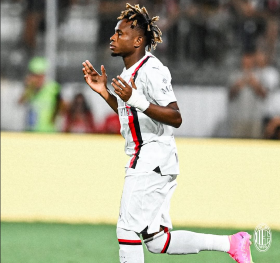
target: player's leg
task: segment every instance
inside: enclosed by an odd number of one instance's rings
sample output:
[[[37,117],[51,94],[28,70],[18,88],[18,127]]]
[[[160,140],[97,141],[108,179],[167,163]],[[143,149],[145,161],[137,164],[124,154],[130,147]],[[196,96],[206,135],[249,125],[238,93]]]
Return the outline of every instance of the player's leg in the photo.
[[[144,242],[148,250],[153,253],[181,254],[192,254],[197,253],[201,251],[211,250],[225,252],[229,253],[231,257],[235,260],[240,263],[253,263],[250,250],[250,240],[251,236],[245,232],[240,232],[236,234],[231,236],[223,235],[215,235],[199,233],[195,233],[190,231],[175,231],[169,232],[166,227],[164,230],[152,236],[143,235]]]
[[[134,231],[126,230],[121,228],[117,228],[117,236],[119,244],[120,249],[119,250],[119,255],[120,263],[144,263],[144,256],[142,244],[141,240],[138,234],[137,235]]]
[[[148,250],[153,253],[182,254],[188,254],[199,253],[199,251],[211,250],[224,252],[228,252],[236,261],[241,263],[245,262],[251,263],[250,242],[250,235],[244,232],[238,233],[232,236],[197,233],[189,231],[175,231],[169,232],[169,228],[161,226],[171,226],[171,220],[169,214],[170,201],[175,187],[170,187],[168,194],[166,194],[164,202],[159,210],[158,214],[155,218],[161,217],[160,228],[158,225],[159,233],[149,234],[148,229],[147,232],[142,232],[144,242]]]
[[[124,185],[122,195],[119,216],[117,227],[117,236],[119,244],[119,253],[120,263],[144,263],[144,259],[143,248],[141,240],[138,233],[142,231],[145,225],[141,226],[141,222],[143,221],[141,204],[143,197],[145,193],[145,175],[135,173],[134,174],[132,170],[131,173],[126,173]]]
[[[166,185],[168,191],[155,219],[160,218],[156,223],[158,224],[157,226],[160,231],[159,233],[151,234],[149,236],[149,231],[147,228],[147,232],[142,232],[143,238],[148,250],[154,253],[182,254],[188,254],[197,253],[203,250],[213,250],[226,252],[230,250],[230,245],[228,236],[222,236],[206,234],[196,233],[188,231],[175,231],[169,232],[170,226],[172,227],[171,220],[169,214],[169,210],[171,198],[175,188],[177,186],[172,184],[175,182],[176,177],[171,175],[170,181]]]
[[[181,231],[183,230],[169,232],[166,227],[164,230],[149,238],[143,235],[145,245],[146,245],[148,250],[153,253],[183,254],[192,254],[197,253],[204,250],[212,250],[226,252],[230,251],[230,244],[228,236],[224,236],[214,235],[208,234],[196,233],[189,231]]]

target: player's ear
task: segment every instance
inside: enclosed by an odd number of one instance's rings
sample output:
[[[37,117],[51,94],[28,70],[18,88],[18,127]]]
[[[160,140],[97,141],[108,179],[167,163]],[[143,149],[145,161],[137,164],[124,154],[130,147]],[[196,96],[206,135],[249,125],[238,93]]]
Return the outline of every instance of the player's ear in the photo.
[[[138,48],[143,44],[144,40],[145,39],[141,36],[137,36],[135,39],[134,43],[134,47],[137,48]]]

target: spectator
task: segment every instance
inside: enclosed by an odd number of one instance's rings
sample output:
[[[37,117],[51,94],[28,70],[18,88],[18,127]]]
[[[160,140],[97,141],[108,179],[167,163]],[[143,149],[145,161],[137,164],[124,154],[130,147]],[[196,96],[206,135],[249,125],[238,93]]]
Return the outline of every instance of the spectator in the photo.
[[[280,1],[278,0],[261,0],[263,1],[258,1],[258,7],[262,15],[265,20],[265,28],[263,36],[259,44],[259,46],[260,46],[266,50],[267,50],[268,59],[270,63],[275,62],[276,54],[276,46],[279,34],[279,28],[280,6]]]
[[[19,100],[19,104],[28,104],[27,125],[26,130],[38,132],[55,132],[55,119],[62,103],[60,96],[60,92],[61,86],[56,82],[45,82],[45,75],[47,68],[47,62],[45,58],[41,57],[34,57],[29,63],[28,67],[29,73],[26,78],[25,83],[25,88]]]
[[[36,37],[39,32],[45,32],[46,25],[45,18],[46,0],[26,0],[26,7],[24,24],[23,35],[23,44],[26,50],[31,56],[33,55],[37,44]],[[57,0],[58,16],[58,23],[60,24],[65,18],[71,2],[76,2],[72,0]]]
[[[187,18],[189,27],[186,33],[186,55],[192,60],[199,65],[208,61],[213,62],[218,64],[223,58],[227,43],[228,33],[226,29],[229,22],[229,16],[227,11],[221,3],[220,5],[218,0],[200,0],[198,1],[187,1],[182,4],[183,12]]]
[[[207,33],[206,24],[206,15],[205,11],[202,7],[203,3],[199,2],[192,1],[192,2],[189,6],[187,13],[189,24],[189,31],[186,37],[186,48],[187,56],[196,63],[200,64],[204,62],[206,58],[206,37]]]
[[[74,133],[93,133],[95,132],[95,128],[93,115],[89,107],[83,94],[81,93],[77,93],[79,94],[76,94],[72,102],[68,111],[66,112],[65,117],[65,121],[63,129],[63,132]]]
[[[277,114],[274,103],[273,104],[274,99],[275,91],[280,88],[280,80],[279,71],[271,65],[269,63],[269,55],[265,52],[261,50],[258,50],[255,54],[256,73],[261,84],[264,88],[265,90],[264,111],[264,116],[267,118],[271,118],[276,114]]]
[[[267,90],[260,81],[258,73],[254,70],[255,62],[255,58],[254,54],[245,54],[242,59],[242,68],[230,76],[229,91],[229,120],[230,136],[237,138],[261,138],[262,132],[262,121],[264,117],[264,105],[267,94]]]
[[[246,0],[231,0],[230,3],[233,11],[235,15],[235,20],[237,24],[239,36],[240,36],[242,47],[242,52],[245,53],[255,52],[257,49],[257,44],[260,37],[264,34],[265,28],[265,20],[261,13],[257,9],[256,1]]]

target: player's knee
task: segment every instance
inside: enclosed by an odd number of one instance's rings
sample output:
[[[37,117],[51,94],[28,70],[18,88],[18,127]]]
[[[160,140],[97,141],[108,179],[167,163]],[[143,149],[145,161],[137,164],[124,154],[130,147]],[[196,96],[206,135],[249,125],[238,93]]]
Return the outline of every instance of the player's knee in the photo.
[[[147,243],[145,243],[146,247],[149,252],[154,253],[156,254],[161,253],[162,246],[161,248],[156,241],[157,240],[153,240]]]
[[[170,240],[170,233],[166,233],[163,231],[161,231],[161,232],[157,234],[150,238],[144,240],[144,242],[149,252],[150,251],[152,253],[157,253],[155,254],[162,253],[166,253]]]
[[[117,231],[117,236],[120,248],[119,251],[119,258],[121,263],[130,262],[139,263],[143,263],[144,261],[144,257],[142,243],[140,238],[138,234],[133,231],[127,230],[121,228],[117,228],[116,233]]]

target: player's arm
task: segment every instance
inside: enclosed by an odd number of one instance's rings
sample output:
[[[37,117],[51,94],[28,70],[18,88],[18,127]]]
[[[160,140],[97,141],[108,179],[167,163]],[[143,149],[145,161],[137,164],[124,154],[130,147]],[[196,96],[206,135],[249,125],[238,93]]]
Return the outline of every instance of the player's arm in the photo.
[[[85,67],[82,69],[84,74],[84,78],[86,82],[92,90],[99,94],[116,113],[118,113],[117,106],[118,108],[116,97],[109,92],[107,86],[107,75],[105,69],[103,65],[101,67],[101,75],[94,69],[91,63],[87,60],[81,64]]]
[[[182,120],[180,112],[178,107],[177,102],[173,102],[164,107],[150,103],[148,108],[142,113],[144,113],[151,118],[162,123],[169,125],[176,128],[179,128],[182,122]]]
[[[132,91],[134,87],[135,91],[137,88],[132,78],[132,88],[118,75],[119,82],[114,77],[112,84],[115,90],[115,92],[122,100],[126,102],[130,105],[135,107],[142,111],[145,114],[151,118],[162,123],[172,126],[176,128],[180,127],[182,120],[177,103],[173,101],[166,106],[161,106],[153,104],[147,101],[146,97],[144,95],[140,95]]]

